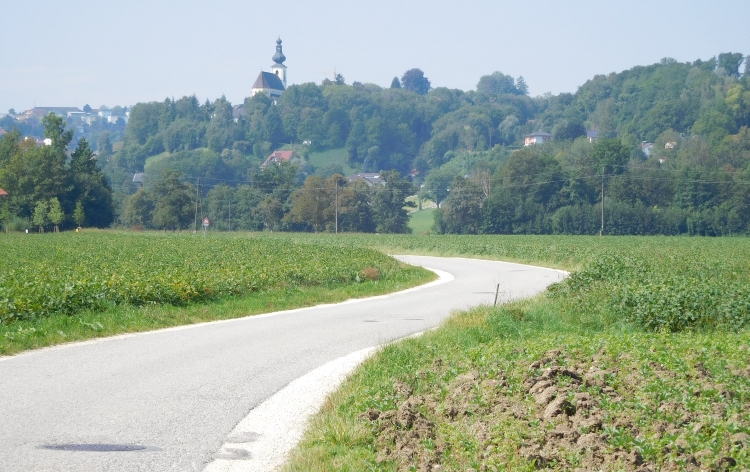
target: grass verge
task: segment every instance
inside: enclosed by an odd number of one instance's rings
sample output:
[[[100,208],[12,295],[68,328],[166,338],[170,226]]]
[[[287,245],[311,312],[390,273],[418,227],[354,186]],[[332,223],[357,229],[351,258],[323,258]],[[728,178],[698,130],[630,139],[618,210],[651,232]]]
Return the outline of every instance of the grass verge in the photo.
[[[103,311],[95,310],[82,311],[71,315],[59,314],[27,320],[21,320],[0,324],[0,355],[12,355],[20,352],[69,342],[80,341],[126,333],[140,332],[209,321],[236,318],[270,312],[344,301],[353,298],[360,298],[394,292],[426,283],[435,279],[435,274],[420,268],[402,264],[399,273],[391,273],[388,279],[372,280],[329,286],[302,286],[265,290],[239,297],[225,297],[215,301],[178,306],[166,305],[147,305],[140,307],[128,305],[113,306]]]

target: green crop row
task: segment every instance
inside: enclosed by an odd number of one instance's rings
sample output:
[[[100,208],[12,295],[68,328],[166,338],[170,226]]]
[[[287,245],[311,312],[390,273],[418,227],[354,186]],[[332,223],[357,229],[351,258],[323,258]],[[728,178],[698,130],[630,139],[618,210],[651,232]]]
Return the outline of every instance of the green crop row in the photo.
[[[58,314],[70,314],[89,309],[103,309],[114,304],[167,304],[178,305],[249,293],[272,288],[339,284],[360,280],[360,271],[373,266],[383,278],[399,268],[397,262],[374,250],[354,247],[344,248],[273,239],[242,237],[204,238],[192,235],[173,235],[96,233],[84,234],[68,233],[51,235],[11,235],[0,237],[0,254],[4,254],[0,267],[0,322],[34,318]]]

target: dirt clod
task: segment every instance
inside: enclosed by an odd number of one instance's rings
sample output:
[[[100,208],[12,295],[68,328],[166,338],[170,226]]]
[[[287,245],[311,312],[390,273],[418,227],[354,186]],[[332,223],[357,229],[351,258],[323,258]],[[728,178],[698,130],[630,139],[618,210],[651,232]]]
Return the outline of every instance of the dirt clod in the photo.
[[[602,348],[595,356],[563,348],[550,350],[533,358],[524,358],[525,351],[514,351],[512,364],[493,364],[485,371],[475,366],[456,375],[446,361],[435,359],[422,377],[415,371],[413,379],[393,383],[393,407],[387,411],[369,409],[360,414],[359,419],[370,423],[377,436],[375,443],[379,461],[391,461],[398,471],[414,470],[422,472],[475,469],[479,471],[529,469],[597,471],[606,470],[644,471],[710,470],[715,471],[736,470],[742,453],[738,450],[750,447],[749,425],[736,402],[747,403],[747,389],[742,387],[746,368],[737,369],[731,365],[719,371],[713,363],[693,360],[680,371],[657,355],[651,360],[611,354]],[[743,428],[731,435],[725,431],[722,447],[696,451],[696,438],[715,433],[717,421],[732,422]],[[646,387],[654,382],[671,386],[671,396],[657,399],[644,394]],[[439,388],[423,394],[423,378],[442,378]],[[456,466],[455,459],[468,450],[476,451],[475,461]],[[704,405],[700,410],[687,406],[696,402]]]

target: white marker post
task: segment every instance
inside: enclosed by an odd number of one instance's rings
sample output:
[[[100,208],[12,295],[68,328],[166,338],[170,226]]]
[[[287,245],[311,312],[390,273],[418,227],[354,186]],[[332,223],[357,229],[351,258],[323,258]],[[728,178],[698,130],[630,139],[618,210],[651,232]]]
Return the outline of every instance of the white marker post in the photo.
[[[206,235],[206,231],[207,229],[210,225],[210,221],[208,217],[205,217],[203,221],[203,232],[204,238]]]

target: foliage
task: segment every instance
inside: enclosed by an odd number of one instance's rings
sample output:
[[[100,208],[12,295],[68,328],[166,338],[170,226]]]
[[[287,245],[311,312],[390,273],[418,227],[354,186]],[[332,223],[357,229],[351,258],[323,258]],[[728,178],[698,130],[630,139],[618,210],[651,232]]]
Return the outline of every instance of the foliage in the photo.
[[[425,95],[430,91],[431,87],[430,81],[424,76],[424,73],[421,69],[415,68],[409,70],[404,73],[401,79],[401,83],[403,88],[421,95]]]
[[[84,310],[101,310],[113,305],[183,304],[251,293],[274,288],[294,286],[329,286],[356,281],[361,270],[372,266],[386,279],[400,270],[397,262],[375,251],[361,248],[336,248],[294,243],[281,240],[261,240],[253,238],[207,238],[188,236],[134,235],[98,233],[67,233],[57,237],[14,235],[0,238],[1,253],[7,254],[0,280],[0,323],[60,314],[74,314]]]
[[[48,201],[40,200],[36,205],[33,212],[32,223],[40,228],[40,233],[43,229],[43,226],[45,226],[49,220],[48,215]]]
[[[76,204],[73,214],[73,219],[78,226],[81,227],[84,225],[86,218],[85,211],[82,203],[79,199]]]
[[[53,197],[49,203],[49,211],[47,216],[50,222],[57,228],[61,224],[65,217],[59,201],[57,197]]]
[[[409,217],[404,205],[407,205],[406,198],[414,193],[414,189],[409,181],[403,178],[395,171],[381,173],[381,177],[385,182],[384,186],[376,190],[372,205],[373,211],[373,218],[377,231],[381,233],[410,233],[411,229],[408,225]]]
[[[61,214],[72,214],[77,202],[81,202],[85,214],[89,216],[88,226],[109,227],[114,217],[112,191],[86,140],[82,138],[68,160],[68,149],[73,133],[65,128],[65,123],[61,117],[51,114],[43,118],[46,136],[52,144],[38,147],[33,139],[22,139],[19,132],[11,132],[0,139],[0,186],[10,194],[0,201],[0,214],[12,215],[24,219],[31,219],[38,202],[59,201]],[[59,221],[65,225],[65,219]]]

